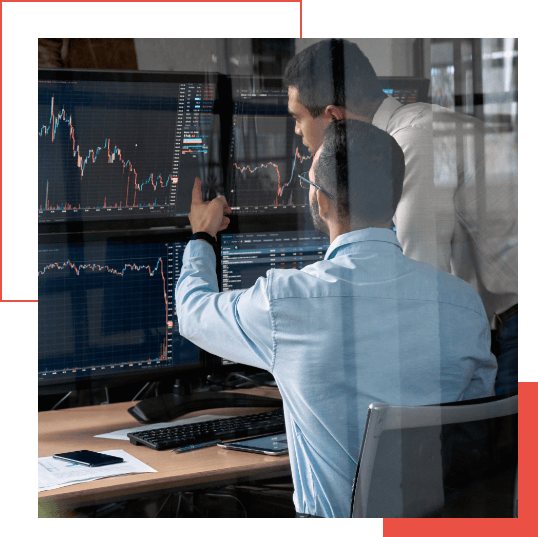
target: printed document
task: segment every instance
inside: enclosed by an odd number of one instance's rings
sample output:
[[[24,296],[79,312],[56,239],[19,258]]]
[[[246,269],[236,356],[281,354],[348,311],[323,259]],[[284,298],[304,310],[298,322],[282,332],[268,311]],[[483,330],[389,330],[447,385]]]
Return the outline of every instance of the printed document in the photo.
[[[99,467],[91,467],[71,462],[55,459],[51,456],[38,458],[38,492],[58,488],[69,485],[109,477],[136,473],[157,472],[155,470],[123,450],[114,450],[102,451],[101,453],[123,458],[125,462]]]

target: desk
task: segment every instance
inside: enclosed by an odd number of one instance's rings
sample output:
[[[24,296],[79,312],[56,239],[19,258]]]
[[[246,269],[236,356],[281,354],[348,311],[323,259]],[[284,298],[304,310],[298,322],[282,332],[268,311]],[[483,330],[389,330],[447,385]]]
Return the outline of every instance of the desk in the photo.
[[[291,474],[288,456],[274,457],[222,449],[216,446],[181,454],[174,453],[170,450],[158,451],[142,446],[136,446],[126,441],[94,438],[95,435],[141,425],[126,411],[134,402],[111,404],[43,412],[38,413],[39,439],[38,456],[42,457],[64,452],[83,449],[97,451],[123,449],[158,472],[108,478],[38,493],[39,499],[48,499],[60,506],[70,508],[136,498],[156,492],[168,493],[180,491],[186,491],[269,478],[281,477]],[[269,408],[246,408],[213,409],[189,413],[184,418],[207,414],[233,416],[265,411]],[[269,388],[258,388],[247,392],[277,398],[281,397],[277,390]]]

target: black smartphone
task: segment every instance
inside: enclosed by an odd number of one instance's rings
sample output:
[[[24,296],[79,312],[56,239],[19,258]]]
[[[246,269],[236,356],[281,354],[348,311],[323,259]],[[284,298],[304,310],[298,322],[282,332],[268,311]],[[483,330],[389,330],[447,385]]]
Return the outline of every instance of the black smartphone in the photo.
[[[82,450],[76,451],[53,455],[53,458],[81,464],[92,467],[102,466],[124,462],[124,459],[119,457],[113,456],[87,450]]]

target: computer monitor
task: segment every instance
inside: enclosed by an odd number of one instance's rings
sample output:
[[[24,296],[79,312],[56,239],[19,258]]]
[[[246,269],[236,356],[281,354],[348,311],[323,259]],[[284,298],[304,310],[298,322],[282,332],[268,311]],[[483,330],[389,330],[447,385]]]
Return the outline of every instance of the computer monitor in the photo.
[[[221,237],[221,269],[220,273],[221,287],[223,292],[247,289],[254,285],[258,278],[267,275],[267,271],[271,269],[300,269],[323,259],[329,246],[329,238],[313,230],[303,230],[301,231],[264,231],[248,233],[232,233],[222,232]],[[223,359],[221,365],[225,367],[235,366],[234,362]]]
[[[203,356],[199,348],[180,336],[175,308],[174,290],[182,265],[182,257],[188,238],[177,235],[133,233],[119,237],[91,234],[69,235],[59,234],[39,236],[38,266],[38,382],[40,394],[67,392],[74,389],[114,385],[160,377],[177,378],[181,375],[192,374],[204,367]]]
[[[397,100],[403,105],[412,104],[418,102],[428,102],[428,93],[430,81],[427,79],[419,77],[378,77],[384,92]]]
[[[309,170],[313,157],[295,133],[295,122],[288,112],[288,93],[280,78],[263,79],[254,77],[238,77],[230,77],[230,88],[232,105],[231,134],[228,152],[225,194],[230,205],[239,218],[270,215],[276,218],[288,218],[293,227],[295,221],[301,222],[303,215],[308,214],[308,192],[300,188],[298,175]],[[379,77],[384,91],[404,104],[427,100],[429,80],[416,77]]]
[[[192,184],[197,175],[205,185],[222,181],[221,172],[218,137],[214,136],[213,129],[219,130],[215,105],[217,97],[218,75],[211,73],[168,73],[95,70],[40,69],[38,84],[38,220],[41,230],[56,231],[59,223],[71,230],[84,230],[110,227],[112,220],[116,229],[136,227],[141,219],[145,225],[165,226],[167,221],[177,225],[176,217],[187,217],[190,207]],[[77,227],[67,225],[74,222],[79,223]]]
[[[233,107],[230,143],[227,166],[227,179],[225,195],[236,215],[271,215],[277,218],[287,215],[304,213],[308,206],[308,192],[299,187],[298,174],[308,170],[312,160],[312,156],[303,145],[300,137],[296,136],[294,130],[295,124],[287,109],[288,98],[287,89],[283,87],[281,79],[271,79],[271,84],[264,80],[264,85],[260,87],[258,80],[245,77],[231,77],[231,96]]]

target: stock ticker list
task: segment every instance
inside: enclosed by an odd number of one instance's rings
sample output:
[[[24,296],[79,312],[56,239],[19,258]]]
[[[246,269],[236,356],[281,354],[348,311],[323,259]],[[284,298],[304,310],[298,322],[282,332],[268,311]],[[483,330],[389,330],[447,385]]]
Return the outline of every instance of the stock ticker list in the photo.
[[[302,269],[311,264],[323,259],[329,246],[329,238],[312,231],[295,232],[278,232],[221,234],[221,241],[222,291],[247,289],[254,285],[259,276],[266,276],[267,271],[271,269]]]

